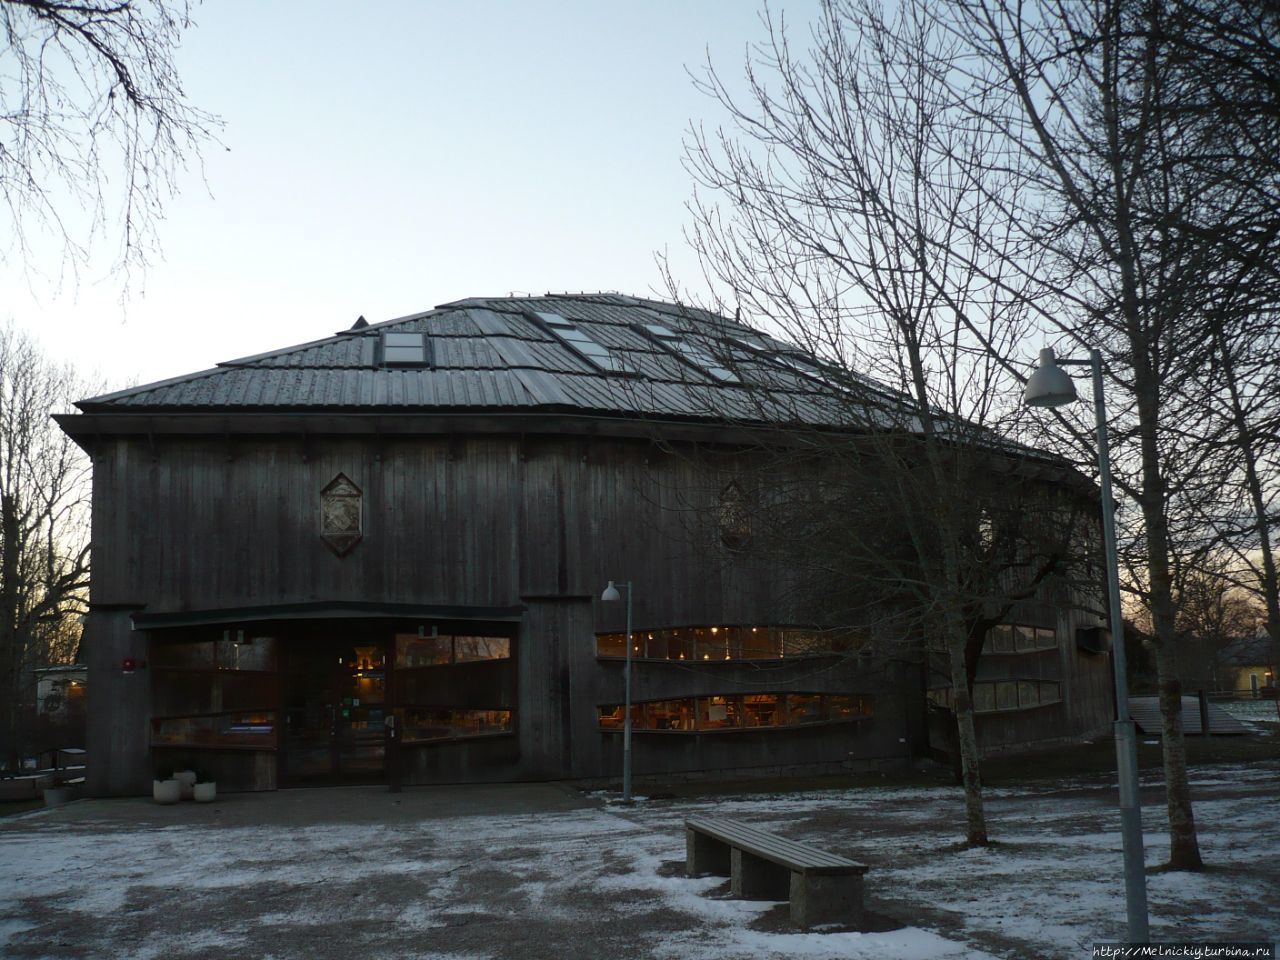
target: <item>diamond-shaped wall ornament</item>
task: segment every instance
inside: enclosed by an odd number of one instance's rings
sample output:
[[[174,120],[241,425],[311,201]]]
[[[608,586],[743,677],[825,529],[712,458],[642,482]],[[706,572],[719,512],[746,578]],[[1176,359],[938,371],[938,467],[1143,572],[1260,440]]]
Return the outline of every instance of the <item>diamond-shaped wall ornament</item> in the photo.
[[[321,492],[321,539],[337,556],[345,556],[362,540],[362,491],[344,474],[339,473]]]
[[[736,481],[732,481],[722,490],[719,499],[719,527],[721,539],[724,545],[732,550],[742,550],[751,539],[752,527],[752,519],[748,501]]]

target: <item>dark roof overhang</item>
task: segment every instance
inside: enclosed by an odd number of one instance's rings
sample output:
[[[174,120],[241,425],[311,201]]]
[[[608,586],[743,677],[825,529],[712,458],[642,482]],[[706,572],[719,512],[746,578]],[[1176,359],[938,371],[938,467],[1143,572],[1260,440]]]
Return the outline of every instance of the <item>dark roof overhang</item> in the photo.
[[[489,435],[528,436],[541,434],[719,442],[760,442],[765,435],[775,438],[784,426],[702,420],[685,417],[631,416],[575,410],[557,411],[376,411],[364,412],[319,410],[287,411],[277,410],[219,412],[164,410],[146,412],[111,410],[54,415],[61,428],[91,454],[94,443],[102,438],[180,436],[225,437],[308,437],[343,436],[404,437]]]
[[[135,629],[143,630],[277,621],[363,619],[484,621],[489,622],[520,622],[525,609],[524,605],[494,607],[484,606],[433,605],[355,601],[317,601],[244,607],[183,611],[135,612],[130,616]]]
[[[667,443],[697,443],[728,447],[785,444],[787,424],[691,418],[687,416],[621,415],[615,412],[589,412],[578,409],[527,411],[476,410],[360,411],[342,409],[182,410],[123,411],[117,408],[87,409],[78,414],[54,415],[61,428],[92,456],[99,439],[121,437],[159,438],[169,436],[220,438],[319,438],[359,436],[379,438],[416,437],[514,436],[524,438],[540,436],[609,437]],[[1001,471],[1069,485],[1096,495],[1095,485],[1069,462],[1055,455],[1023,446],[975,448]],[[836,427],[796,424],[797,442],[809,444],[817,432],[834,438],[851,433]]]

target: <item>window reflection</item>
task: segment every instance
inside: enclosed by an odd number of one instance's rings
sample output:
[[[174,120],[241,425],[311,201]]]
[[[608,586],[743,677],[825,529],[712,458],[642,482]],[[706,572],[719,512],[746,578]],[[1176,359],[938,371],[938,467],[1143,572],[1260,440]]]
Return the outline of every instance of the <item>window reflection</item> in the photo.
[[[275,711],[258,711],[156,719],[152,721],[152,744],[156,746],[255,747],[265,748],[274,746]]]
[[[274,636],[259,635],[247,629],[235,628],[197,633],[211,639],[189,641],[187,633],[178,639],[157,636],[150,644],[152,710],[151,743],[156,746],[271,749],[276,746],[277,663],[277,644]]]
[[[508,659],[511,655],[511,639],[506,637],[440,635],[421,637],[415,634],[396,634],[397,666],[400,670],[461,663]],[[623,655],[620,648],[618,655]]]
[[[975,713],[986,713],[1055,704],[1061,701],[1061,682],[1024,679],[1005,680],[975,682],[973,692],[973,702]],[[928,690],[928,698],[936,705],[948,709],[953,707],[952,689],[948,686],[940,686]]]
[[[994,627],[989,631],[986,652],[1001,654],[1053,649],[1057,647],[1056,631],[1051,628],[1038,627],[1024,624],[1003,624]]]
[[[416,743],[510,733],[512,728],[511,711],[449,708],[416,707],[405,709],[402,743]]]

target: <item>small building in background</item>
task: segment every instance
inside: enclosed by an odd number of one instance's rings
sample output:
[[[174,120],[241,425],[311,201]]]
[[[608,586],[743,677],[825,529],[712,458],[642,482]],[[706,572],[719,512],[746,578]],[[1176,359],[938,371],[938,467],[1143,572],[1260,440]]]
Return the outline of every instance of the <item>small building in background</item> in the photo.
[[[1236,640],[1222,648],[1219,658],[1219,674],[1224,688],[1238,695],[1276,698],[1277,690],[1274,656],[1274,645],[1264,629],[1260,629],[1256,636]]]
[[[32,671],[36,681],[36,710],[39,715],[54,716],[65,715],[79,706],[83,707],[87,689],[88,669],[84,664],[58,665],[36,668]]]

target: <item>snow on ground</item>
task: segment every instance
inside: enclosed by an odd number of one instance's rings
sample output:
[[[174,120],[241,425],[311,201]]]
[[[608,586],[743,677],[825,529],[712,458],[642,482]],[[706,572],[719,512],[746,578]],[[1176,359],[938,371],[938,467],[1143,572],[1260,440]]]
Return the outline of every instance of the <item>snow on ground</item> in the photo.
[[[1231,716],[1248,724],[1255,729],[1262,729],[1254,724],[1264,725],[1268,723],[1275,724],[1280,717],[1276,700],[1259,699],[1214,701],[1214,705],[1219,707]]]
[[[98,801],[72,805],[73,819],[56,811],[0,821],[0,956],[18,958],[351,958],[654,958],[658,960],[717,960],[724,957],[984,960],[991,957],[1080,958],[1093,941],[1123,939],[1124,903],[1115,790],[1094,778],[988,791],[988,814],[996,846],[979,850],[960,849],[961,797],[955,788],[870,788],[678,801],[643,801],[631,807],[595,800],[525,813],[462,812],[346,822],[339,816],[299,818],[292,827],[263,822],[156,822],[141,802],[133,819]],[[1205,767],[1194,780],[1201,845],[1212,869],[1198,874],[1152,872],[1148,879],[1153,937],[1162,940],[1274,940],[1280,930],[1280,841],[1275,830],[1280,762],[1239,768]],[[868,863],[868,906],[884,919],[874,932],[798,932],[788,927],[784,905],[730,900],[722,878],[685,878],[682,819],[694,815],[731,816],[830,847]],[[1159,792],[1144,790],[1147,863],[1156,866],[1167,852]],[[393,802],[380,791],[350,794],[353,803]],[[244,800],[269,812],[280,795]],[[406,802],[428,803],[431,794],[410,790]]]

